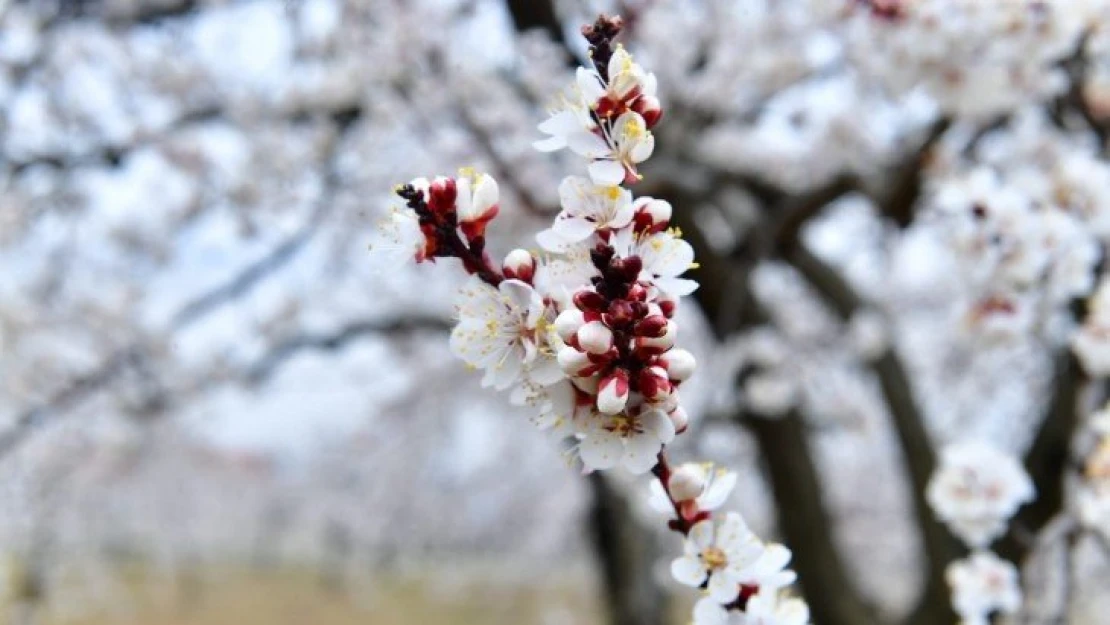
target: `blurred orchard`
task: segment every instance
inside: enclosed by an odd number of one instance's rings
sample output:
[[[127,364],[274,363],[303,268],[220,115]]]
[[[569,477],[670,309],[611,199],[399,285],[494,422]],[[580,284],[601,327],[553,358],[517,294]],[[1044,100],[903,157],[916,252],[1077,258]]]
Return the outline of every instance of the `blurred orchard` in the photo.
[[[740,512],[755,533],[786,545],[813,623],[820,625],[1110,624],[1110,284],[1105,256],[1110,242],[1110,0],[0,0],[0,622],[21,625],[66,623],[685,624],[698,593],[669,579],[681,544],[649,503],[649,478],[619,468],[582,475],[582,465],[451,353],[460,275],[455,260],[383,267],[368,249],[377,227],[400,205],[396,184],[470,167],[498,179],[501,209],[486,233],[492,259],[532,242],[560,211],[560,179],[584,169],[573,152],[542,153],[531,145],[589,53],[578,28],[605,12],[623,17],[621,43],[656,80],[663,112],[636,193],[664,200],[700,264],[685,275],[700,284],[676,315],[681,345],[698,357],[698,373],[681,386],[689,428],[669,446],[677,455],[727,466],[739,476],[725,508]],[[803,625],[730,612],[742,625]]]

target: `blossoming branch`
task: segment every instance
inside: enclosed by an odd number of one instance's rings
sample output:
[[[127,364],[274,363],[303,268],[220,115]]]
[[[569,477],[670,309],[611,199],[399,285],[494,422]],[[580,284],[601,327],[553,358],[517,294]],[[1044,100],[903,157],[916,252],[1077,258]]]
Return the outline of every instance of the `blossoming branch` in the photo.
[[[744,623],[803,625],[810,620],[807,605],[784,590],[797,578],[787,567],[792,554],[785,546],[761,542],[737,512],[719,513],[736,481],[735,473],[694,462],[672,467],[665,447],[687,428],[688,416],[680,397],[680,387],[695,371],[692,353],[675,345],[679,330],[674,316],[681,299],[698,287],[683,274],[696,266],[693,249],[670,224],[673,208],[666,200],[634,196],[629,187],[642,179],[637,166],[651,156],[656,142],[652,130],[663,118],[654,75],[644,70],[616,40],[622,28],[621,18],[602,16],[582,31],[589,44],[590,66],[578,68],[575,82],[561,98],[557,110],[539,128],[547,137],[534,145],[543,152],[568,148],[588,161],[587,176],[568,176],[559,187],[561,210],[550,227],[536,235],[539,253],[517,248],[497,263],[486,250],[485,228],[499,213],[498,185],[491,176],[464,169],[457,177],[418,178],[395,189],[404,203],[382,224],[374,250],[380,259],[422,262],[455,258],[470,277],[461,289],[456,306],[458,321],[450,336],[451,352],[482,373],[481,385],[509,392],[511,402],[531,408],[535,424],[556,438],[571,440],[570,452],[587,472],[623,467],[634,474],[653,473],[651,504],[665,516],[669,528],[683,537],[683,552],[670,566],[676,581],[705,591],[693,612],[697,625],[722,625],[740,618]]]

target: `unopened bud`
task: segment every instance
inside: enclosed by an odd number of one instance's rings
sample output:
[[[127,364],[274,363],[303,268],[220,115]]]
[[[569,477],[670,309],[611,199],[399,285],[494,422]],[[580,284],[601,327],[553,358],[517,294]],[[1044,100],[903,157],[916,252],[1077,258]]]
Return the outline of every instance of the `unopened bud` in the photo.
[[[626,258],[612,260],[610,264],[609,271],[615,277],[626,283],[635,281],[638,278],[643,266],[642,260],[637,256],[630,256]]]
[[[703,493],[707,484],[707,472],[701,464],[685,463],[676,468],[671,474],[667,485],[669,493],[674,500],[680,502],[697,498]]]
[[[441,215],[446,215],[454,212],[457,198],[457,189],[455,180],[453,179],[440,176],[435,178],[429,186],[427,203],[430,210],[434,213]]]
[[[600,321],[591,321],[582,326],[577,333],[577,337],[578,345],[587,352],[594,354],[603,354],[609,351],[613,344],[613,334],[611,330]]]
[[[528,283],[532,282],[536,266],[535,258],[526,250],[518,248],[509,253],[505,258],[503,264],[503,271],[506,278],[521,280]]]
[[[593,365],[586,354],[570,346],[564,346],[557,352],[557,361],[561,369],[567,374],[571,376],[576,376]]]
[[[647,197],[643,197],[638,200],[635,206],[636,211],[634,221],[637,232],[655,233],[664,230],[668,227],[673,211],[671,204],[665,201]]]
[[[661,293],[655,303],[659,306],[661,313],[669,319],[673,317],[677,309],[678,303],[678,299],[664,293]]]
[[[635,346],[636,350],[644,354],[652,354],[657,355],[665,352],[673,347],[675,341],[676,325],[673,321],[668,321],[664,333],[657,337],[637,337],[635,340]]]
[[[696,367],[696,361],[693,355],[687,350],[677,348],[672,349],[665,353],[660,357],[660,362],[666,370],[670,379],[677,382],[684,381],[692,376]]]
[[[655,338],[663,336],[666,332],[669,321],[667,318],[660,315],[656,315],[646,317],[636,324],[634,331],[634,335]]]
[[[615,300],[608,306],[608,313],[605,317],[606,322],[612,327],[619,328],[625,327],[635,319],[635,311],[632,303],[625,300]]]
[[[599,411],[606,414],[616,414],[624,411],[629,395],[629,384],[628,373],[622,369],[618,369],[602,379],[598,390],[597,405]]]
[[[688,413],[680,406],[674,408],[667,414],[674,426],[676,434],[681,434],[687,429],[688,423]]]
[[[661,401],[670,396],[672,387],[666,371],[661,367],[654,366],[643,369],[638,376],[639,390],[646,400],[653,403]]]
[[[558,315],[554,323],[554,327],[558,335],[564,341],[568,341],[575,336],[579,329],[586,323],[582,311],[575,308],[568,308]]]
[[[660,120],[663,113],[660,101],[656,97],[648,96],[641,96],[632,105],[631,109],[643,117],[646,127],[650,129],[656,125]]]
[[[573,297],[573,301],[576,307],[582,311],[604,312],[607,307],[607,302],[603,296],[595,291],[587,290],[584,289],[577,292]]]

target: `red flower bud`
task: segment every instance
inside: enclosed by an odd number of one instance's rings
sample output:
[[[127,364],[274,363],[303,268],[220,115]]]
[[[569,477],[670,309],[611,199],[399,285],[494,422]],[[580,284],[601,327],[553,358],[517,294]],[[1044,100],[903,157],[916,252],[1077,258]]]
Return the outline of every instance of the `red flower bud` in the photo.
[[[606,301],[604,297],[595,291],[585,290],[579,290],[573,297],[573,301],[576,307],[583,311],[587,311],[602,312],[606,310]]]
[[[441,215],[448,215],[454,213],[456,204],[457,194],[457,189],[455,180],[451,178],[442,177],[438,177],[430,184],[429,191],[428,207],[434,214]]]
[[[668,322],[666,318],[660,315],[652,315],[641,320],[634,328],[634,334],[638,336],[656,338],[661,337],[666,333]]]
[[[651,96],[640,96],[633,104],[631,109],[642,116],[648,129],[652,128],[661,120],[663,112],[660,101],[656,98]]]

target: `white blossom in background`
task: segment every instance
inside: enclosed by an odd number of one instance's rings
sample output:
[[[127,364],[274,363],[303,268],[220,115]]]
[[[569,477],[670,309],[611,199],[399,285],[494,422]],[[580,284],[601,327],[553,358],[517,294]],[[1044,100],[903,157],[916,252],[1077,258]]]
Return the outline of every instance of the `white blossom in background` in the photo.
[[[1110,212],[1110,196],[1097,181],[1110,179],[1110,167],[1096,155],[1090,143],[1051,127],[1042,112],[1023,108],[1005,125],[984,135],[968,154],[957,142],[940,153],[934,161],[928,203],[933,213],[933,221],[945,236],[961,269],[967,294],[960,313],[967,327],[987,337],[1011,341],[1033,334],[1063,343],[1072,327],[1067,320],[1073,300],[1086,298],[1096,286],[1096,271],[1105,241],[1104,225]]]
[[[1008,519],[1023,505],[1031,501],[1035,494],[1030,478],[1014,456],[978,440],[948,444],[940,453],[939,464],[926,490],[927,498],[938,518],[947,524],[950,530],[970,546],[978,548],[986,547],[1006,530]]]
[[[946,571],[946,578],[953,591],[953,607],[961,619],[961,625],[989,625],[992,614],[1015,614],[1021,605],[1022,595],[1018,579],[1018,572],[1012,563],[1002,560],[990,551],[975,551],[969,557],[952,563]]]
[[[1075,52],[1085,27],[1089,24],[1098,3],[1089,0],[980,2],[965,0],[866,0],[858,3],[848,31],[851,53],[862,70],[897,93],[922,88],[946,110],[964,116],[983,118],[1010,111],[1032,100],[1045,100],[1066,90],[1067,79],[1058,62]]]

